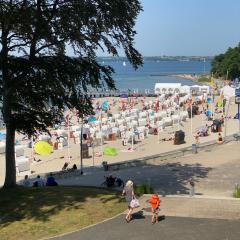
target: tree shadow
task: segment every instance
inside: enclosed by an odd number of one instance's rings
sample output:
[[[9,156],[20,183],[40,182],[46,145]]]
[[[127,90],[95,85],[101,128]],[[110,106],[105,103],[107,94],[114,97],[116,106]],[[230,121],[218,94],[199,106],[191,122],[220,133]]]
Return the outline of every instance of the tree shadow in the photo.
[[[189,184],[192,180],[196,183],[202,179],[207,177],[212,168],[205,167],[198,163],[194,164],[181,164],[179,161],[174,163],[169,163],[158,165],[154,165],[150,164],[140,167],[130,168],[126,171],[120,170],[118,174],[122,179],[126,180],[131,179],[136,184],[144,184],[152,186],[155,192],[162,195],[188,194],[190,186]],[[201,193],[197,193],[195,194],[201,195]]]
[[[145,217],[142,210],[139,211],[132,214],[133,219],[131,220],[145,219]]]
[[[67,211],[75,210],[79,211],[85,208],[85,203],[88,203],[92,201],[93,209],[95,204],[99,203],[103,205],[111,201],[115,201],[117,204],[125,200],[116,197],[116,193],[103,189],[90,188],[78,187],[38,187],[36,188],[32,187],[26,188],[22,187],[18,187],[13,189],[0,189],[0,229],[9,225],[16,221],[20,221],[24,219],[24,221],[29,221],[27,220],[45,222],[50,220],[51,217],[59,212],[63,209]]]

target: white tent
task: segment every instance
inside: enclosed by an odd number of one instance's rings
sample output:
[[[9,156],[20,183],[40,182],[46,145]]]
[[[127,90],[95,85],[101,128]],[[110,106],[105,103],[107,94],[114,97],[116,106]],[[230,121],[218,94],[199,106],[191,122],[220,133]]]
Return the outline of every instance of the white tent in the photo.
[[[182,86],[181,87],[180,92],[183,93],[190,94],[190,86],[184,85]]]
[[[165,94],[172,93],[172,94],[176,92],[180,92],[181,87],[181,83],[156,83],[155,86],[155,94]]]
[[[205,93],[209,94],[210,92],[210,86],[204,85],[202,86],[200,86],[200,91],[201,93]]]
[[[223,94],[225,98],[228,98],[236,96],[235,95],[235,88],[233,88],[228,85],[224,86],[221,90],[221,94]]]

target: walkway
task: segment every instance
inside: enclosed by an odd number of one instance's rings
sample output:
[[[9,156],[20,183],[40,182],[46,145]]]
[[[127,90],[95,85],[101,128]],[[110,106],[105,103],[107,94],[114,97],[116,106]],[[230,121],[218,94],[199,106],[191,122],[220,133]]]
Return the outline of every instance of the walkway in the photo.
[[[162,198],[161,216],[159,217],[160,221],[158,224],[152,225],[147,206],[144,202],[150,197],[144,196],[141,201],[141,208],[144,207],[143,211],[139,211],[134,214],[134,220],[127,224],[124,219],[124,215],[121,215],[113,219],[85,229],[53,239],[58,240],[91,240],[95,239],[100,240],[113,240],[111,239],[122,240],[130,239],[133,240],[155,240],[157,239],[172,240],[239,240],[240,230],[239,226],[240,222],[240,215],[239,213],[240,201],[236,200],[219,200],[198,198],[180,197],[170,197]]]
[[[161,161],[163,162],[149,164],[145,166],[122,169],[117,171],[105,172],[101,169],[97,169],[87,172],[84,176],[79,175],[74,177],[65,176],[67,177],[56,180],[62,185],[72,185],[95,186],[99,187],[104,180],[104,175],[113,175],[121,178],[125,181],[131,179],[137,184],[145,183],[147,184],[151,184],[158,193],[167,195],[180,194],[188,194],[189,188],[189,181],[193,178],[196,184],[195,188],[197,193],[202,195],[224,197],[231,197],[234,190],[235,183],[240,183],[239,173],[240,169],[239,152],[240,142],[232,142],[210,151],[208,151],[169,160]]]

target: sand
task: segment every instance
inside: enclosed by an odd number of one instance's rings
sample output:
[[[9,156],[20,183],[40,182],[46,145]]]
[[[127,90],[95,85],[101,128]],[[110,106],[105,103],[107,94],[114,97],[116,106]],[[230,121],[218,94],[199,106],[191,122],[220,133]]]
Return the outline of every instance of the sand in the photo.
[[[185,133],[185,144],[177,145],[173,145],[173,141],[158,141],[159,137],[155,135],[151,135],[143,140],[137,140],[137,144],[134,144],[134,151],[131,152],[127,150],[131,147],[131,143],[126,146],[122,146],[121,138],[115,141],[105,141],[104,147],[107,146],[115,147],[118,151],[118,155],[113,157],[105,156],[96,157],[93,153],[93,149],[89,148],[90,157],[83,159],[83,167],[92,166],[97,166],[101,165],[102,161],[107,161],[108,163],[112,163],[137,159],[147,156],[157,154],[190,146],[195,142],[194,135],[196,132],[198,127],[207,123],[203,115],[198,115],[193,118],[193,126],[194,134],[191,134],[191,124],[190,119],[182,123],[180,127]],[[63,165],[68,159],[68,149],[64,148],[63,150],[56,150],[51,155],[44,157],[37,155],[36,158],[41,160],[40,162],[31,164],[31,168],[32,174],[41,174],[49,172],[60,171]],[[70,153],[71,157],[70,166],[76,163],[79,169],[80,163],[80,144],[74,144],[73,139],[70,139]],[[234,119],[229,119],[227,126],[227,136],[237,132],[238,132],[239,121]],[[159,135],[160,139],[172,136],[175,131],[179,129],[176,124],[175,126],[166,128],[164,132]],[[5,165],[4,156],[3,153],[0,157],[0,183],[2,183],[4,179]],[[206,142],[217,139],[217,133],[211,133],[209,136],[200,138],[200,143]],[[233,103],[230,107],[229,115],[234,116],[237,111],[237,105]],[[25,156],[31,156],[31,149],[27,148],[25,151]],[[94,152],[101,152],[101,147],[95,147]],[[117,107],[112,107],[111,112],[114,113],[118,111]],[[22,179],[22,176],[17,176],[18,180]],[[110,101],[116,100],[116,98],[110,98]],[[151,100],[154,98],[149,98],[147,100]],[[140,103],[139,105],[136,107],[140,107]]]

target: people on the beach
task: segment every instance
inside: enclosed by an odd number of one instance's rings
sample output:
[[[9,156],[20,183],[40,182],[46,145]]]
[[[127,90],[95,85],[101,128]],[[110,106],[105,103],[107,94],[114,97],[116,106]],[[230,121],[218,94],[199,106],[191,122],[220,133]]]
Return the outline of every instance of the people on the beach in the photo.
[[[77,165],[75,164],[73,164],[72,170],[75,170],[73,171],[77,170]]]
[[[39,176],[41,175],[38,175],[36,180],[33,184],[34,187],[41,187],[45,186],[45,181]]]
[[[116,178],[111,175],[106,177],[105,176],[106,182],[107,187],[113,187],[115,182]]]
[[[127,222],[130,222],[132,218],[133,208],[131,206],[131,202],[135,197],[133,185],[133,182],[130,180],[128,180],[123,190],[122,195],[124,195],[128,206],[128,212],[125,219],[126,219]]]
[[[67,170],[67,168],[69,164],[68,162],[65,162],[62,168],[62,172],[63,171]]]
[[[197,146],[200,142],[199,138],[200,140],[200,132],[198,131],[194,137],[195,137],[195,143]]]
[[[24,179],[22,183],[23,186],[26,187],[30,187],[31,184],[29,180],[28,175],[25,175]]]
[[[223,138],[220,132],[218,134],[217,142],[218,144],[222,144],[223,142]]]
[[[158,223],[158,215],[160,203],[161,201],[158,195],[159,194],[153,194],[150,199],[149,202],[151,206],[152,212],[152,224],[157,223]]]
[[[51,172],[47,179],[46,186],[58,186],[58,184],[55,180],[55,178],[54,178],[52,173]]]
[[[192,178],[189,183],[190,185],[189,196],[192,197],[195,195],[195,184]]]

